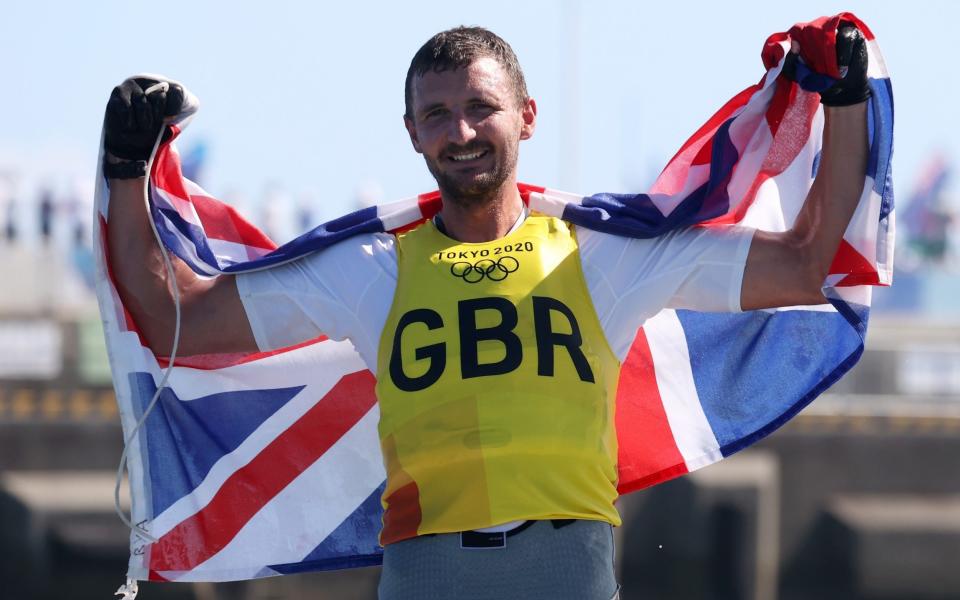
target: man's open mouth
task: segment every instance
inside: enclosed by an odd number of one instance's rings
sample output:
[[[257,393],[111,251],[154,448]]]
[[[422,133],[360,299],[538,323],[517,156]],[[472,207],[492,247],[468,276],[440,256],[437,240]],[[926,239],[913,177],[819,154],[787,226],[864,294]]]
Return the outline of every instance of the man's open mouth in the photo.
[[[484,149],[482,150],[477,150],[469,152],[465,152],[451,153],[447,155],[448,159],[454,162],[467,162],[479,159],[485,156],[489,153],[489,150]]]

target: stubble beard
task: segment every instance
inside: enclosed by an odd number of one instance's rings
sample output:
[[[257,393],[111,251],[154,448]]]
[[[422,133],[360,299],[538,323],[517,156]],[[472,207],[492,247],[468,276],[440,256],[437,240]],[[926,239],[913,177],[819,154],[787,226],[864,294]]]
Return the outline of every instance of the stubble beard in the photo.
[[[496,197],[498,192],[510,176],[516,166],[518,149],[517,144],[513,147],[508,147],[505,152],[495,154],[493,167],[487,171],[471,177],[467,180],[462,179],[451,173],[444,171],[437,162],[424,156],[425,161],[429,171],[436,181],[444,199],[464,208],[471,208],[488,204]],[[484,147],[490,151],[494,152],[494,148]],[[469,148],[459,149],[468,151],[473,148]]]

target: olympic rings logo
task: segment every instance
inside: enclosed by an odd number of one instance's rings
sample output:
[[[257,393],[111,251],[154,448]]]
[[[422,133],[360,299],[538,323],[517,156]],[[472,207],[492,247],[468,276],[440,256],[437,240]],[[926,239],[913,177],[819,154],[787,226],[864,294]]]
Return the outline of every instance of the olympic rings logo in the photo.
[[[482,259],[474,263],[463,261],[453,263],[450,268],[451,274],[464,280],[468,283],[477,283],[486,278],[492,281],[503,281],[509,274],[518,270],[519,266],[518,260],[511,256],[503,256],[495,261],[490,259]]]

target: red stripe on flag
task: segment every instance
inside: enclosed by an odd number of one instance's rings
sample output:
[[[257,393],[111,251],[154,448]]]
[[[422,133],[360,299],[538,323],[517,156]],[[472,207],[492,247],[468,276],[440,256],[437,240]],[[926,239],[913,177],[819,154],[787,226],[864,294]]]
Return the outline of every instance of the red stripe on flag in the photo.
[[[875,273],[875,269],[866,258],[845,240],[841,240],[839,247],[830,267],[829,273],[834,274],[850,274]]]
[[[810,137],[814,120],[819,107],[819,95],[814,93],[802,93],[796,84],[778,86],[775,96],[766,116],[767,123],[773,138],[764,158],[761,168],[743,198],[734,209],[717,218],[701,223],[702,226],[735,224],[741,221],[755,201],[759,189],[765,181],[780,174],[787,169],[804,149]]]
[[[189,199],[189,194],[183,182],[179,156],[170,140],[160,146],[155,157],[150,178],[153,185],[172,195],[185,200]]]
[[[422,194],[418,196],[418,204],[420,208],[421,214],[424,219],[430,219],[438,213],[442,206],[441,195],[440,191],[433,191],[433,192]]]
[[[744,90],[730,100],[688,139],[666,165],[651,188],[650,193],[663,194],[678,194],[683,190],[690,175],[690,167],[709,163],[712,152],[712,141],[717,129],[727,120],[748,103],[755,92],[761,88],[757,85],[753,85]]]
[[[831,17],[824,16],[807,23],[799,23],[793,26],[788,32],[791,38],[799,42],[800,48],[800,54],[804,61],[813,71],[827,75],[836,79],[841,78],[836,58],[836,35],[841,15]]]
[[[359,371],[345,376],[305,414],[275,439],[250,462],[232,474],[203,509],[180,523],[151,546],[150,569],[157,571],[179,571],[192,569],[221,551],[257,512],[327,451],[368,412],[375,402],[375,381],[370,371]]]
[[[800,43],[800,52],[806,63],[815,71],[839,79],[840,75],[839,68],[836,61],[836,36],[837,30],[842,22],[848,22],[860,29],[866,40],[872,40],[876,38],[867,25],[852,13],[844,12],[830,17],[822,17],[810,22],[797,24],[789,30],[789,35]]]
[[[828,273],[835,274],[847,274],[844,278],[835,285],[838,287],[847,287],[857,285],[879,285],[879,276],[874,266],[850,244],[846,240],[842,240],[839,246]]]
[[[835,283],[833,287],[850,287],[862,285],[880,286],[887,287],[891,284],[887,283],[881,283],[878,272],[872,272],[874,273],[852,274],[848,275],[836,283]]]
[[[391,230],[388,233],[396,235],[409,231],[417,227],[438,213],[441,207],[441,196],[439,191],[434,191],[429,193],[420,194],[417,199],[418,204],[421,215],[421,218]]]
[[[773,97],[767,110],[765,117],[767,123],[772,137],[776,138],[777,131],[789,106],[795,99],[800,89],[799,85],[784,78],[780,78],[775,88]]]
[[[823,16],[811,22],[795,24],[787,33],[777,33],[768,37],[762,52],[762,58],[765,66],[769,69],[776,65],[783,56],[783,50],[778,42],[790,39],[799,42],[801,56],[809,67],[816,72],[836,78],[840,77],[839,69],[836,60],[836,33],[841,22],[849,22],[861,30],[867,40],[875,39],[873,32],[854,13],[845,12],[829,17]]]
[[[201,195],[191,195],[184,182],[179,156],[171,143],[167,142],[159,148],[152,168],[151,179],[153,185],[171,195],[192,203],[201,221],[205,232],[208,237],[269,250],[274,250],[278,246],[260,230],[248,222],[232,207],[213,198]]]
[[[518,182],[517,184],[522,200],[525,204],[529,204],[529,197],[531,193],[538,193],[542,194],[546,191],[545,187]]]
[[[784,49],[780,43],[789,39],[789,35],[785,32],[779,32],[769,36],[765,42],[764,47],[761,53],[761,58],[765,68],[769,70],[776,66],[784,56]]]
[[[248,222],[232,207],[213,198],[196,194],[189,197],[197,212],[207,237],[273,251],[278,246],[259,229]]]
[[[709,135],[705,145],[709,145],[712,141],[714,132],[738,110],[747,104],[754,93],[760,89],[758,85],[752,85],[742,91],[732,98],[722,107],[686,141],[670,161],[671,163],[687,149]],[[706,164],[695,162],[691,164]],[[706,156],[709,160],[709,151]],[[698,153],[703,152],[702,147]]]
[[[615,421],[618,440],[618,468],[619,472],[618,491],[623,494],[687,473],[686,465],[674,439],[658,389],[651,352],[643,328],[638,333],[621,369],[616,401]]]
[[[250,362],[296,350],[310,345],[328,340],[327,336],[321,335],[319,337],[286,347],[274,350],[249,353],[234,353],[202,354],[178,357],[175,362],[176,367],[185,367],[200,370],[216,370]],[[161,357],[156,357],[159,367],[166,368],[169,364],[169,356]]]

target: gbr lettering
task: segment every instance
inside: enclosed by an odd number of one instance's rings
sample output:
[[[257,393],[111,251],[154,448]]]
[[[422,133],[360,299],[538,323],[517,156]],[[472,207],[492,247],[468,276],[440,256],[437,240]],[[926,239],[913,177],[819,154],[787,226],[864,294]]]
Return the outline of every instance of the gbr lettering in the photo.
[[[519,317],[517,307],[507,299],[498,297],[486,297],[459,301],[457,305],[457,324],[460,346],[460,370],[462,379],[506,374],[518,368],[523,361],[523,347],[520,339],[514,332]],[[582,337],[578,323],[572,310],[561,301],[547,296],[533,296],[532,301],[537,354],[537,371],[540,376],[553,376],[555,369],[555,353],[559,347],[566,350],[580,379],[585,382],[595,383],[594,375],[582,350]],[[445,325],[440,314],[429,308],[417,308],[404,313],[398,321],[389,362],[389,374],[397,389],[409,392],[422,390],[432,385],[440,378],[446,367],[446,342],[438,342],[416,348],[414,355],[417,361],[428,361],[427,372],[415,377],[408,376],[404,368],[401,350],[402,337],[407,329],[416,324],[431,330],[443,329]],[[479,359],[479,345],[480,341],[494,341],[504,345],[505,357],[497,362],[481,363]],[[499,313],[499,324],[489,327],[478,327],[477,312],[490,309]],[[551,313],[557,313],[568,321],[570,333],[554,332],[551,323]]]

